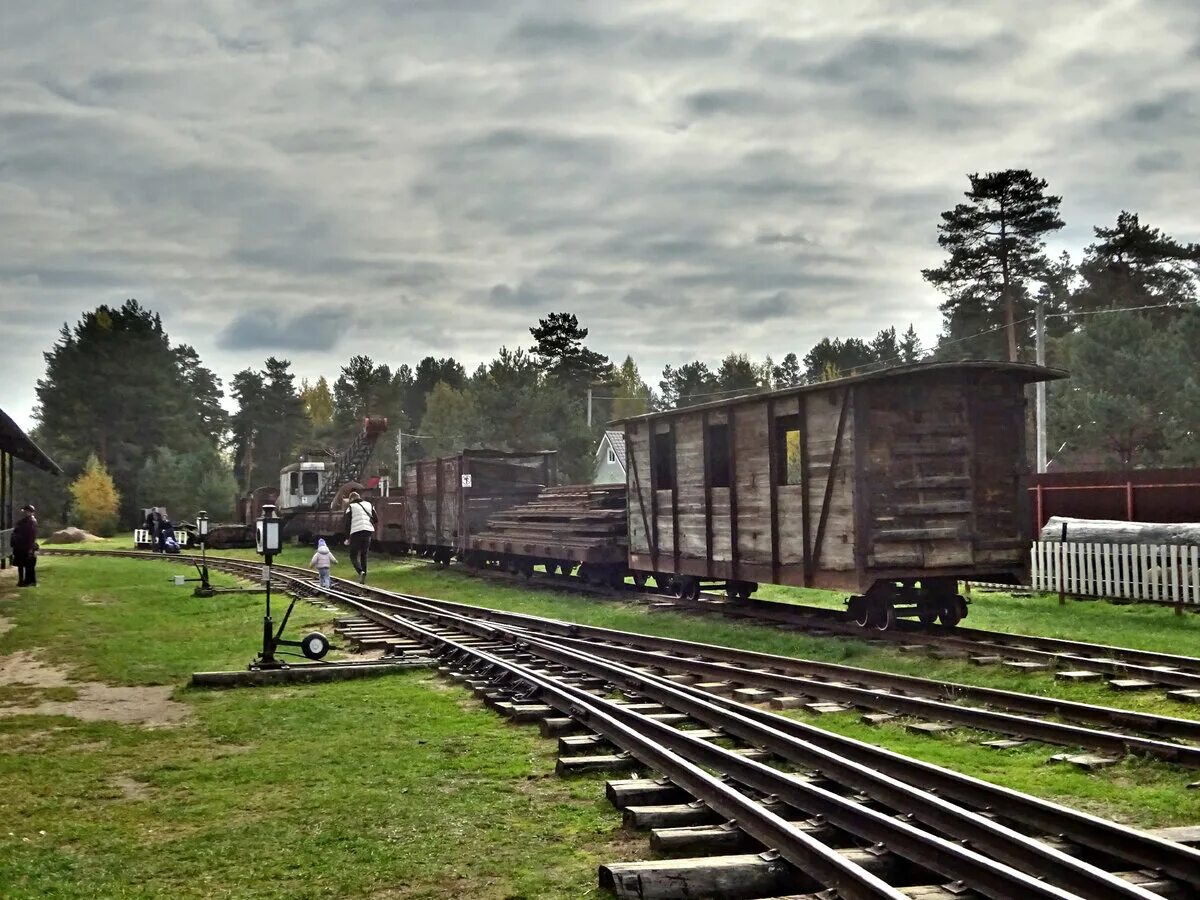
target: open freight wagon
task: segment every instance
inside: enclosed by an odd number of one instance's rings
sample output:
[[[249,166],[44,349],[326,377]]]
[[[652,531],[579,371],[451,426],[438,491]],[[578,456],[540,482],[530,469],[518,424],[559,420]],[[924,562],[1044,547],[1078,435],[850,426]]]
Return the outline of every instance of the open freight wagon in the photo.
[[[629,569],[645,573],[675,573],[682,592],[698,596],[702,582],[724,584],[730,592],[747,598],[760,582],[852,591],[849,610],[860,624],[887,628],[898,613],[955,625],[967,611],[957,592],[958,579],[1018,583],[1028,569],[1029,541],[1024,503],[1026,384],[1066,376],[1060,371],[1035,366],[986,361],[920,364],[626,419]]]
[[[531,501],[556,479],[556,452],[546,451],[525,453],[490,450],[465,450],[457,455],[422,460],[405,466],[403,511],[407,541],[414,552],[444,563],[469,551],[472,536],[485,529],[490,518],[500,512]]]

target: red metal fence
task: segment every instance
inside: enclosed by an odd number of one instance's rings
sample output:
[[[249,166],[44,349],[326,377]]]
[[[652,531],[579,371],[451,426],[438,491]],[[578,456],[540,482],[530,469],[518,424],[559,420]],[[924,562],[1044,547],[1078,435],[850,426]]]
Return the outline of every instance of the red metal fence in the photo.
[[[1029,480],[1030,510],[1033,520],[1031,534],[1036,535],[1050,517],[1056,515],[1069,517],[1167,523],[1200,521],[1200,468],[1173,468],[1169,469],[1144,469],[1121,472],[1107,471],[1045,473],[1032,475]]]

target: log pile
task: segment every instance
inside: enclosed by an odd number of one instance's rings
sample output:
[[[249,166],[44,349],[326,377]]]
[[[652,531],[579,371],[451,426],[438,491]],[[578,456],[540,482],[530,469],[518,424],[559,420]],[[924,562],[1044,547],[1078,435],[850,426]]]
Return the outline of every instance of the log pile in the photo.
[[[533,501],[494,514],[476,538],[484,545],[495,549],[500,543],[510,548],[509,552],[541,554],[561,559],[605,561],[623,559],[628,545],[626,518],[626,488],[624,484],[572,485],[546,488]]]

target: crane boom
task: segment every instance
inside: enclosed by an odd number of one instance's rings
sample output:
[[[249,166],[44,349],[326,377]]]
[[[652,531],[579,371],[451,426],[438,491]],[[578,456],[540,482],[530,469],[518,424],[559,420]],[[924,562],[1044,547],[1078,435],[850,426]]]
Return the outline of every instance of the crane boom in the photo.
[[[333,468],[325,480],[315,505],[315,509],[329,509],[339,490],[348,482],[357,482],[361,481],[380,435],[387,431],[389,421],[385,418],[374,418],[368,417],[363,419],[363,428],[350,445],[334,459]]]

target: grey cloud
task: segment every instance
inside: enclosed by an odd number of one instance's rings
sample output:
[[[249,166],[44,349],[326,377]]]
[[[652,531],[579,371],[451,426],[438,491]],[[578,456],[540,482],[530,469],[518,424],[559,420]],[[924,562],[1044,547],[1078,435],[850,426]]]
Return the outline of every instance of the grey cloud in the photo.
[[[689,94],[684,99],[684,105],[691,114],[700,117],[709,117],[717,115],[762,115],[779,110],[779,104],[764,92],[741,89],[709,89]]]
[[[345,306],[333,306],[328,308],[317,308],[289,315],[270,310],[263,310],[243,313],[235,317],[217,336],[217,345],[227,351],[266,351],[274,353],[311,350],[334,350],[352,325],[351,316]]]
[[[1138,154],[1133,161],[1134,168],[1138,171],[1150,174],[1167,173],[1182,171],[1186,165],[1183,156],[1179,151],[1165,150]]]
[[[30,307],[44,312],[44,330],[22,338],[47,348],[61,322],[96,304],[133,296],[169,313],[173,338],[190,341],[225,378],[267,351],[290,352],[302,377],[336,373],[352,335],[355,349],[394,364],[434,353],[478,363],[502,344],[526,345],[530,323],[551,308],[576,311],[602,352],[633,354],[649,378],[668,360],[802,351],[825,335],[869,337],[881,326],[912,321],[928,340],[939,326],[938,296],[921,281],[920,268],[937,262],[936,215],[962,198],[965,172],[1028,164],[1063,196],[1073,246],[1122,208],[1138,208],[1184,240],[1200,240],[1199,202],[1186,170],[1196,138],[1196,5],[1185,0],[1151,0],[1136,10],[1075,0],[1049,6],[1026,1],[968,10],[955,3],[686,5],[674,0],[627,4],[421,0],[275,6],[240,0],[188,5],[168,13],[146,2],[44,0],[7,10],[0,38],[0,234],[0,314]],[[33,353],[0,382],[0,406],[28,407],[39,364]],[[1106,36],[1076,50],[1081,21],[1100,16]]]

